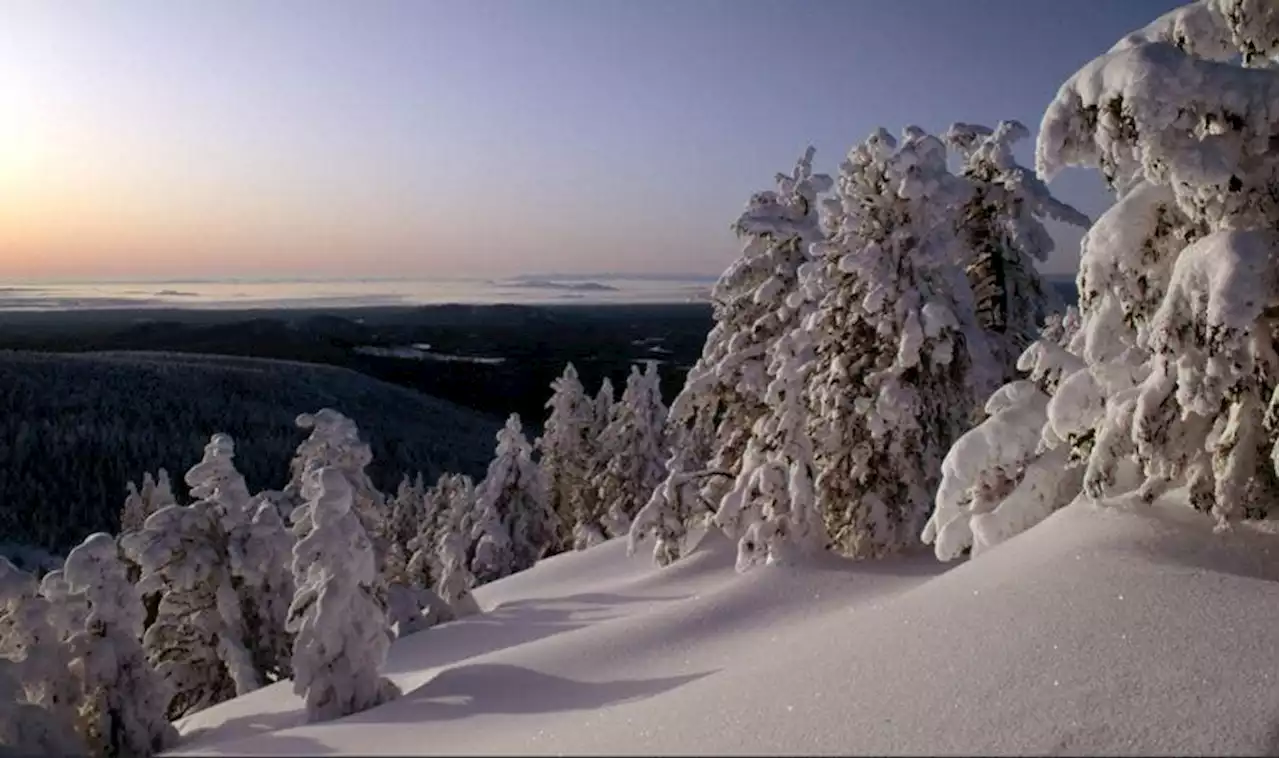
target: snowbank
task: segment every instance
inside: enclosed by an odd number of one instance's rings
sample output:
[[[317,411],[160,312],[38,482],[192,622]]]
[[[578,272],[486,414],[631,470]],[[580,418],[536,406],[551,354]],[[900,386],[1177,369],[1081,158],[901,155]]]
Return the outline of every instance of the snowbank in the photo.
[[[485,614],[426,630],[394,644],[386,672],[406,694],[399,700],[335,722],[302,726],[301,704],[282,683],[203,711],[177,723],[185,737],[175,754],[273,755],[376,754],[948,754],[1277,754],[1277,546],[1275,533],[1246,525],[1216,536],[1207,518],[1164,502],[1138,513],[1077,503],[976,559],[953,568],[925,555],[858,564],[834,559],[806,568],[770,567],[734,574],[735,547],[717,534],[708,535],[688,558],[658,570],[643,552],[628,558],[624,539],[558,557],[476,591]]]

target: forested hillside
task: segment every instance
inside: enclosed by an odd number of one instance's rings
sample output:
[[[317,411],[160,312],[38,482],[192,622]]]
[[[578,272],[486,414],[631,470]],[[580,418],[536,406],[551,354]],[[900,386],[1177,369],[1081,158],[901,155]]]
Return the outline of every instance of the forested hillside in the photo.
[[[144,472],[167,468],[180,501],[186,496],[180,474],[198,460],[211,434],[225,431],[237,440],[237,464],[253,490],[274,487],[288,477],[288,463],[302,435],[293,421],[299,413],[330,405],[341,407],[369,433],[375,459],[368,470],[378,487],[393,491],[402,474],[420,472],[430,480],[447,471],[482,474],[490,456],[498,422],[467,409],[340,368],[271,360],[164,353],[107,352],[68,355],[0,351],[0,529],[8,539],[63,552],[93,531],[118,531],[118,516],[128,481],[139,481]]]

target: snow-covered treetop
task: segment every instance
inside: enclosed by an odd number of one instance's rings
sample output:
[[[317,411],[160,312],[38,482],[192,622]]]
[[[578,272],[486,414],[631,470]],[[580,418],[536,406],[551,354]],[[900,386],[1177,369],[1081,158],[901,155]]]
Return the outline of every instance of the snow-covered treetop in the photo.
[[[994,131],[982,125],[953,123],[944,137],[948,144],[957,150],[964,164],[963,175],[990,181],[998,180],[1004,188],[1020,200],[1019,208],[1024,216],[1046,218],[1081,227],[1089,227],[1090,219],[1073,207],[1054,198],[1045,183],[1032,172],[1018,164],[1012,150],[1013,144],[1031,136],[1028,130],[1019,120],[1000,121]],[[1010,231],[1036,236],[1034,243],[1019,245],[1043,261],[1053,249],[1052,240],[1037,223],[1034,228],[1021,228]]]
[[[186,472],[184,479],[189,486],[192,497],[201,500],[215,500],[226,509],[241,511],[248,503],[251,497],[243,477],[234,466],[234,442],[228,434],[216,433],[205,447],[203,459]]]
[[[91,606],[86,622],[90,627],[98,625],[117,626],[134,632],[140,640],[145,622],[143,607],[137,596],[135,585],[128,579],[126,567],[120,556],[120,549],[115,539],[107,533],[95,533],[70,552],[64,564],[63,574],[71,591],[83,594]]]
[[[361,440],[356,423],[332,408],[325,408],[313,414],[304,413],[297,416],[296,423],[300,428],[311,430],[310,436],[299,445],[292,467],[296,476],[300,476],[307,467],[336,466],[351,475],[358,474],[373,459],[369,445]]]
[[[551,383],[552,395],[544,406],[550,410],[543,435],[537,440],[537,446],[546,455],[550,450],[571,454],[580,449],[586,440],[586,435],[595,422],[595,410],[592,402],[586,395],[573,363],[567,363],[563,374]]]
[[[1179,9],[1118,44],[1113,50],[1089,63],[1063,85],[1043,116],[1036,153],[1037,172],[1047,180],[1066,166],[1097,166],[1122,195],[1142,180],[1171,187],[1181,211],[1213,228],[1276,227],[1275,177],[1277,172],[1275,138],[1280,110],[1278,80],[1274,69],[1249,69],[1223,60],[1222,38],[1253,38],[1261,27],[1252,20],[1229,21],[1221,11],[1254,6],[1253,2],[1205,2]],[[1275,8],[1270,9],[1270,39],[1261,46],[1275,50]]]
[[[774,240],[805,236],[811,232],[816,218],[818,195],[832,189],[832,179],[829,175],[812,173],[812,165],[815,149],[809,146],[790,174],[777,173],[776,177],[777,191],[762,191],[752,195],[746,208],[733,225],[733,230],[740,238]]]
[[[524,435],[519,414],[513,413],[508,418],[496,438],[495,458],[490,462],[484,482],[480,485],[482,489],[486,486],[504,486],[512,477],[512,467],[521,467],[521,476],[527,476],[529,481],[538,481],[541,476],[532,462],[532,446]]]

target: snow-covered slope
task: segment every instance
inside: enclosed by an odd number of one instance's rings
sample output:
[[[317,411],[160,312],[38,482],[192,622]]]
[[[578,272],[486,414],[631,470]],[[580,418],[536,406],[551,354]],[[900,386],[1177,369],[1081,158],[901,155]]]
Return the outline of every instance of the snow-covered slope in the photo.
[[[301,703],[282,682],[180,721],[180,754],[855,754],[1277,754],[1277,547],[1275,531],[1248,524],[1216,536],[1201,516],[1160,505],[1140,513],[1076,503],[971,562],[949,567],[926,555],[857,564],[834,559],[806,568],[767,567],[735,575],[733,547],[717,533],[707,536],[689,558],[660,570],[643,554],[627,557],[623,540],[556,557],[476,591],[485,613],[410,636],[393,646],[386,673],[406,692],[398,701],[334,722],[301,726]]]

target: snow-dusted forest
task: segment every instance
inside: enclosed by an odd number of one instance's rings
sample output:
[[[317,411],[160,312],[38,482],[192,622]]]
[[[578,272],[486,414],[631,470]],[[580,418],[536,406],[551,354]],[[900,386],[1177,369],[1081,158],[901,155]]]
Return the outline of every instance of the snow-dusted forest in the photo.
[[[277,681],[293,690],[307,723],[382,711],[409,697],[403,669],[387,670],[392,643],[411,636],[427,651],[444,625],[490,614],[473,592],[488,584],[498,596],[523,574],[556,578],[547,560],[648,551],[668,576],[698,571],[707,532],[725,537],[740,576],[808,570],[825,592],[779,594],[779,628],[803,629],[794,640],[760,637],[730,658],[752,666],[761,647],[810,662],[815,682],[839,667],[881,672],[865,659],[809,661],[830,638],[793,623],[846,590],[824,585],[836,566],[888,565],[928,548],[942,561],[968,560],[888,626],[862,629],[881,646],[954,623],[956,651],[980,638],[1011,641],[979,666],[957,656],[917,681],[921,691],[946,692],[950,678],[1015,661],[1027,677],[1050,653],[1030,654],[1016,625],[1040,623],[1005,606],[988,618],[978,594],[1032,580],[1011,570],[1073,553],[1080,579],[1099,580],[1083,552],[1118,571],[1136,569],[1097,546],[1107,538],[1159,541],[1134,520],[1180,508],[1178,539],[1207,556],[1258,548],[1245,530],[1268,532],[1273,565],[1278,494],[1277,293],[1277,7],[1273,0],[1203,0],[1177,9],[1124,38],[1064,83],[1042,117],[1033,167],[1018,165],[1011,146],[1032,136],[1023,123],[955,124],[943,133],[879,130],[854,146],[831,174],[817,172],[812,149],[748,201],[734,227],[743,249],[712,290],[715,324],[680,394],[665,407],[655,365],[633,369],[624,386],[584,387],[572,365],[552,384],[540,435],[531,440],[516,415],[497,433],[486,474],[404,479],[393,493],[374,485],[370,442],[341,407],[298,415],[300,443],[275,489],[251,490],[239,469],[239,439],[213,433],[201,460],[181,475],[191,495],[180,502],[171,483],[146,477],[122,504],[121,534],[94,533],[71,551],[62,568],[37,577],[0,561],[0,744],[18,753],[148,756],[176,746],[187,719]],[[1062,308],[1036,271],[1051,249],[1046,219],[1085,227],[1078,274],[1079,308]],[[1045,182],[1066,166],[1099,170],[1116,198],[1097,220],[1054,198]],[[1109,724],[1120,733],[1091,732],[1083,750],[1177,750],[1138,726]],[[1017,739],[980,730],[954,732],[941,753],[1037,749]],[[845,751],[892,749],[929,725],[886,723]],[[1221,638],[1182,641],[1181,657],[1274,633],[1224,625]],[[1079,712],[1022,714],[1021,727],[1098,718],[1083,705]],[[1070,561],[1028,576],[1068,593]],[[1188,605],[1215,602],[1201,575],[1187,569]],[[1273,656],[1248,687],[1275,695]],[[903,687],[869,676],[856,683],[863,695]],[[838,626],[852,629],[881,608],[866,602]],[[1195,717],[1153,703],[1147,715],[1158,722]],[[1059,727],[1045,751],[1081,749]],[[734,679],[725,693],[761,688],[768,677]],[[395,711],[401,723],[418,707],[445,707],[419,697]],[[1121,611],[1070,610],[1116,624]],[[1167,607],[1158,597],[1130,595],[1130,605]],[[1102,695],[1132,701],[1131,680]],[[433,749],[429,719],[415,750]],[[669,751],[701,749],[688,741],[660,743]],[[1053,529],[1070,535],[1070,552],[1051,540]],[[949,615],[923,615],[946,598]],[[377,750],[356,739],[344,751]]]

